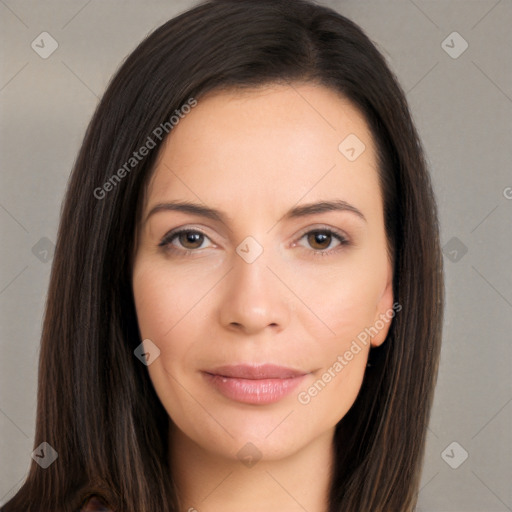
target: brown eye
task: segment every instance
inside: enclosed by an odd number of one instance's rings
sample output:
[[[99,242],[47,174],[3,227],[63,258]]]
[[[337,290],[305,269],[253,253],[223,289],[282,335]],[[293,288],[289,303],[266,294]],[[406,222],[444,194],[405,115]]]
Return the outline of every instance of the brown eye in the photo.
[[[180,231],[176,231],[165,236],[159,244],[159,246],[165,248],[166,251],[184,255],[188,254],[191,251],[208,247],[203,244],[210,239],[204,234],[202,232],[190,229],[185,229]]]
[[[327,232],[319,231],[313,231],[308,234],[308,242],[312,248],[318,250],[322,250],[326,249],[330,246],[332,239],[332,234]]]
[[[301,244],[308,249],[311,255],[318,256],[326,256],[333,255],[345,247],[350,246],[351,244],[348,238],[340,232],[327,228],[323,229],[314,229],[303,234],[301,240],[305,241]]]
[[[179,241],[182,246],[187,249],[196,249],[200,247],[203,243],[205,238],[203,234],[199,232],[193,231],[184,231],[180,233],[179,232],[178,237]]]

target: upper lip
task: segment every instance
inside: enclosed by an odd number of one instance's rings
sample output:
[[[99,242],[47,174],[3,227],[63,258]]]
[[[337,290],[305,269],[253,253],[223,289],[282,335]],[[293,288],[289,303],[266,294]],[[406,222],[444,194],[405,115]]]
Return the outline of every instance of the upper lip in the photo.
[[[251,379],[255,380],[262,379],[280,379],[291,378],[307,374],[308,372],[282,366],[271,364],[252,365],[246,364],[238,364],[236,365],[226,365],[217,367],[205,372],[210,374],[233,378]]]

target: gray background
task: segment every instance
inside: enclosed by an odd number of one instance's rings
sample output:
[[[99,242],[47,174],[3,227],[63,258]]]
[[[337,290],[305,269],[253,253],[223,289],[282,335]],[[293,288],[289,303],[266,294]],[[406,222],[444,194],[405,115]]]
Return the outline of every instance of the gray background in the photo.
[[[422,512],[489,511],[512,511],[512,393],[510,332],[512,328],[512,171],[511,118],[512,108],[512,2],[508,0],[443,0],[347,1],[322,1],[360,24],[387,58],[405,90],[428,155],[440,210],[445,258],[447,298],[444,343],[418,507]],[[195,3],[189,0],[167,1],[28,1],[0,0],[2,63],[0,80],[1,154],[0,223],[2,231],[0,282],[1,338],[0,395],[0,504],[4,503],[19,489],[30,463],[34,431],[40,330],[61,203],[71,168],[87,124],[114,70],[148,32]],[[44,60],[30,45],[45,30],[59,43],[56,51]],[[464,46],[464,40],[450,34],[457,31],[470,46],[456,58]]]

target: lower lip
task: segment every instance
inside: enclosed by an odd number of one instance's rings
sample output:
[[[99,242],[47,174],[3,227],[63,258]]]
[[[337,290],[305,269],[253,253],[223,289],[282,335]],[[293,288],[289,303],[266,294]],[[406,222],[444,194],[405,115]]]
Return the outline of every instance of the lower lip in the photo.
[[[282,379],[277,378],[265,379],[249,379],[225,377],[204,372],[203,374],[209,383],[223,395],[228,398],[235,401],[250,404],[257,404],[261,405],[274,403],[279,401],[292,392],[304,379],[306,375]]]

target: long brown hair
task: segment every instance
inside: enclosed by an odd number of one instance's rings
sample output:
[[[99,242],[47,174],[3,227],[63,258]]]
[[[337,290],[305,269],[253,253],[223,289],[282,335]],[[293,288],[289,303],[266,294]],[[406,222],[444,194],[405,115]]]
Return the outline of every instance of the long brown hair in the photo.
[[[131,285],[132,256],[143,194],[161,144],[154,131],[192,98],[199,102],[208,91],[276,83],[315,82],[325,85],[351,101],[365,117],[377,145],[386,231],[394,268],[394,298],[403,308],[394,318],[384,345],[370,351],[370,364],[356,402],[335,429],[335,462],[329,499],[330,511],[411,511],[415,507],[440,351],[444,293],[436,207],[423,151],[403,92],[381,54],[357,25],[329,8],[304,0],[212,0],[203,3],[160,26],[129,55],[109,85],[91,121],[71,175],[61,215],[42,333],[39,369],[37,418],[34,448],[47,441],[58,453],[58,459],[45,470],[33,461],[27,479],[17,494],[3,507],[3,511],[75,511],[89,494],[99,494],[115,511],[160,512],[177,511],[177,496],[167,458],[168,417],[153,388],[146,368],[133,354],[140,341]],[[155,143],[149,154],[126,165],[150,137]]]

